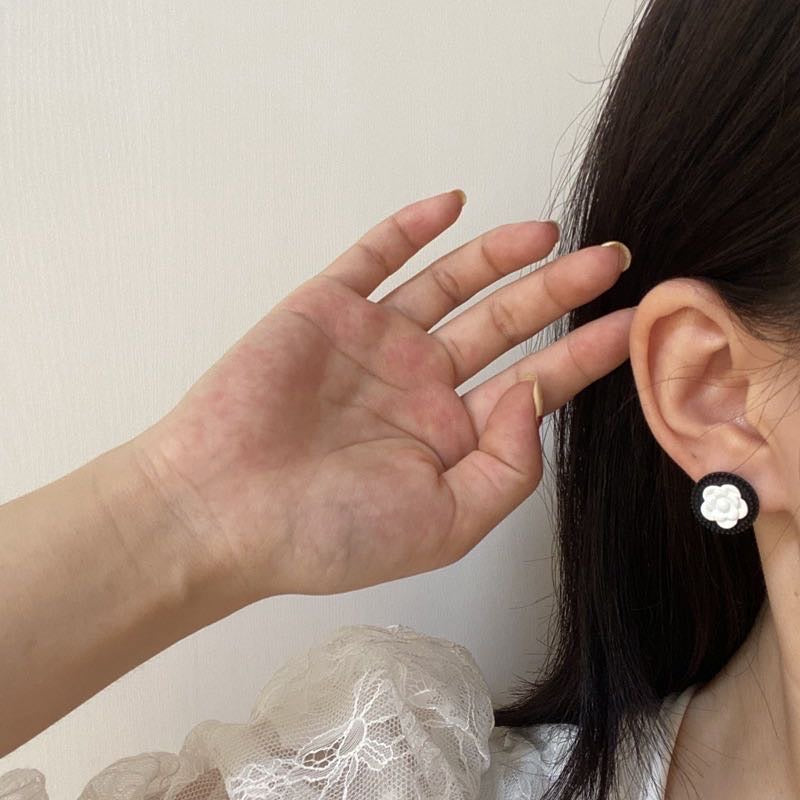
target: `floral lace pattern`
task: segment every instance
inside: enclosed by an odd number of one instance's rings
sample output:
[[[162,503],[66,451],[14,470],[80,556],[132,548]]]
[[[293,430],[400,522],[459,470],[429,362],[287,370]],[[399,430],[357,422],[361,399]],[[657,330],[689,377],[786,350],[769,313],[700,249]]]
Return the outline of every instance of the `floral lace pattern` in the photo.
[[[558,774],[574,740],[575,725],[545,724],[521,728],[494,727],[492,706],[487,685],[470,652],[462,646],[396,624],[387,628],[363,625],[339,628],[329,639],[279,668],[261,691],[247,723],[202,722],[189,732],[180,753],[152,752],[117,760],[89,781],[79,800],[434,800],[539,800]],[[0,776],[0,800],[48,800],[43,773],[33,769],[15,769]],[[661,800],[670,754],[655,754],[648,788],[625,784],[615,796],[622,800]],[[676,730],[694,687],[665,701],[664,708]]]
[[[478,797],[483,773],[489,768],[493,712],[487,684],[470,653],[462,646],[396,624],[387,628],[363,625],[339,628],[328,640],[278,669],[260,693],[247,723],[202,722],[190,731],[179,754],[148,753],[116,761],[88,782],[79,800],[344,800],[428,800],[464,800]],[[36,770],[15,770],[0,778],[1,800],[46,800],[44,781]]]

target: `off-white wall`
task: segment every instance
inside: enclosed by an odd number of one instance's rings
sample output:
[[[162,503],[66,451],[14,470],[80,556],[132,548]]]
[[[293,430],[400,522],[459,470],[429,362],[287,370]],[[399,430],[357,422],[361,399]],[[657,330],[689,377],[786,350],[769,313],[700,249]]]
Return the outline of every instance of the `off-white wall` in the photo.
[[[386,284],[387,292],[434,258],[497,224],[545,216],[558,172],[580,133],[574,120],[597,95],[606,66],[634,13],[634,0],[381,1],[207,0],[187,4],[149,0],[5,0],[0,9],[0,503],[36,488],[134,435],[166,412],[209,365],[284,295],[323,267],[373,224],[400,206],[430,194],[461,186],[470,198],[459,221]],[[446,569],[334,597],[285,596],[258,603],[189,637],[135,669],[0,762],[0,772],[29,765],[44,771],[52,800],[75,798],[91,776],[117,758],[147,750],[178,751],[189,728],[205,718],[244,721],[260,687],[289,654],[303,650],[345,623],[402,624],[462,643],[471,650],[499,702],[518,675],[531,674],[541,662],[552,587],[547,503],[541,488],[465,558]],[[465,391],[530,350],[520,345],[462,387]]]

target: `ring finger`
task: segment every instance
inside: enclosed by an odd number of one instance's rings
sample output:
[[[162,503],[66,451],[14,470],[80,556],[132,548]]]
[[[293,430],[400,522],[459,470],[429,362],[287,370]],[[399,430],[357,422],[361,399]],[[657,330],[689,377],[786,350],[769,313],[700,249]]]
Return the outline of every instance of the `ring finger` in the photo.
[[[500,397],[513,385],[528,375],[535,374],[539,380],[543,404],[543,417],[554,411],[596,380],[602,378],[629,358],[629,331],[636,307],[627,307],[593,320],[566,334],[550,345],[526,356],[460,396],[479,436],[485,428],[488,418]]]
[[[430,334],[442,343],[449,355],[454,367],[453,384],[458,386],[512,347],[526,340],[569,311],[588,302],[613,285],[626,265],[622,250],[616,246],[599,245],[587,247],[563,256],[512,283],[500,288]]]

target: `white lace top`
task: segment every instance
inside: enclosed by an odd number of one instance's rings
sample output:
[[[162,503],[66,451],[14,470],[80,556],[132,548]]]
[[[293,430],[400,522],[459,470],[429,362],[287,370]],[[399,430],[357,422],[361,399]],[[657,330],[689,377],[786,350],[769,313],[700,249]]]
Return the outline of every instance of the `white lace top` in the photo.
[[[179,753],[149,752],[116,761],[90,780],[80,796],[81,800],[444,800],[538,800],[556,775],[576,729],[569,725],[539,725],[526,728],[494,727],[491,701],[487,685],[470,652],[463,646],[395,624],[387,628],[359,625],[339,628],[329,639],[279,668],[263,689],[246,723],[201,722],[189,732]],[[0,776],[0,800],[47,800],[44,775],[35,769],[15,769]],[[669,760],[654,757],[651,789],[622,792],[626,800],[657,800],[662,797]],[[673,730],[671,747],[694,686],[679,695],[672,695],[663,702]]]

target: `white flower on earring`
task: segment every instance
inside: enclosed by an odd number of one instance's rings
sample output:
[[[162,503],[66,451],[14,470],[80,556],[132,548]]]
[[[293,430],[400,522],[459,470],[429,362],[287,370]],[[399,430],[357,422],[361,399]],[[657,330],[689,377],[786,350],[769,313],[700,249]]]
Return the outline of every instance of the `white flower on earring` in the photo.
[[[733,528],[748,512],[748,505],[742,497],[738,487],[729,483],[720,486],[710,485],[705,488],[702,494],[704,501],[701,506],[700,510],[703,516],[710,521],[714,521],[721,527],[727,529]]]

